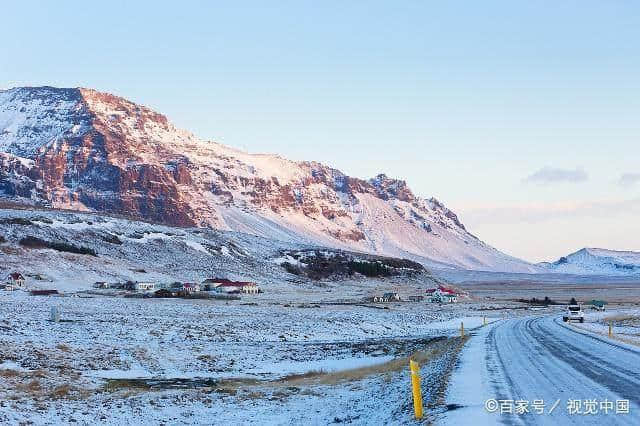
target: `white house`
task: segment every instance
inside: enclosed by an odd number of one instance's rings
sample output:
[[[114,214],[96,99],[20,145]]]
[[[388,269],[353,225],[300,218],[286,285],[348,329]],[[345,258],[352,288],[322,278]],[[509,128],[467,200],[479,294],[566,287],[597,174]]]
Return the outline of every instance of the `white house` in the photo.
[[[196,292],[201,290],[200,285],[196,283],[183,283],[182,289],[186,292],[190,293],[192,292]]]
[[[151,282],[136,282],[134,288],[139,291],[150,291],[155,290],[155,283]]]
[[[437,287],[439,288],[434,289],[430,289],[426,290],[428,296],[430,301],[434,303],[457,303],[457,295],[454,291],[442,286]]]
[[[373,301],[376,302],[385,302],[383,303],[392,302],[397,302],[401,301],[401,298],[399,294],[395,292],[387,292],[380,296],[374,296]]]
[[[216,291],[228,293],[259,294],[259,288],[256,283],[248,282],[231,282],[229,283],[223,283],[216,287]]]
[[[211,278],[203,281],[203,285],[209,286],[218,292],[231,293],[258,294],[260,291],[258,284],[253,282],[232,281],[227,279],[219,279]]]
[[[23,275],[17,272],[12,272],[14,273],[9,274],[6,280],[6,284],[5,289],[7,290],[11,290],[23,288],[25,287],[25,279]]]

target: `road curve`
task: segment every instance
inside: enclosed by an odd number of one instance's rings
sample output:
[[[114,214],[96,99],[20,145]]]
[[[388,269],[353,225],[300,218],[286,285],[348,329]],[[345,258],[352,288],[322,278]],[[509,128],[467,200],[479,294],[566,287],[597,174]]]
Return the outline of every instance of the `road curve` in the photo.
[[[552,425],[556,424],[640,425],[640,349],[579,331],[556,316],[518,318],[500,321],[477,330],[462,351],[458,367],[452,377],[446,401],[453,409],[446,413],[440,424],[497,424]],[[484,404],[488,399],[505,400],[523,400],[529,402],[529,413],[513,414],[487,411]],[[617,400],[629,400],[629,414],[616,413]],[[581,400],[580,412],[571,414],[568,409],[569,400]],[[544,400],[544,414],[537,414],[532,406],[533,400]],[[584,400],[596,400],[596,414],[584,412],[593,411],[593,405]],[[612,401],[613,409],[605,413],[606,401]],[[550,409],[559,400],[557,407],[549,414]]]

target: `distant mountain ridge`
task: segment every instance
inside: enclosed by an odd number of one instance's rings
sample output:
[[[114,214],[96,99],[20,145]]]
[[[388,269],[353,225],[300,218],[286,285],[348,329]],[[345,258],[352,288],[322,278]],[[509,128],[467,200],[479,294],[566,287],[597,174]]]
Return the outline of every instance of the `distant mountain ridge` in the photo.
[[[538,265],[550,271],[555,272],[572,274],[619,275],[640,274],[640,252],[626,251],[620,251],[597,248],[584,248],[553,262],[544,262]]]
[[[381,174],[369,180],[355,178],[317,162],[293,162],[276,155],[246,153],[214,142],[200,140],[189,132],[175,128],[163,115],[114,95],[83,88],[24,87],[0,91],[0,197],[23,203],[84,211],[115,213],[179,226],[201,226],[238,231],[275,239],[294,241],[413,259],[432,267],[518,272],[535,272],[538,267],[507,255],[487,245],[468,232],[455,213],[434,198],[424,199],[415,195],[404,181]]]

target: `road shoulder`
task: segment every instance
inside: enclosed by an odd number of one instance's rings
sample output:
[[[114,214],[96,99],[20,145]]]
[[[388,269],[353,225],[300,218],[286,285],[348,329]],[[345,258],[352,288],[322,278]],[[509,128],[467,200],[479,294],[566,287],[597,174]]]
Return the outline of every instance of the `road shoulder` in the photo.
[[[487,359],[486,340],[488,333],[497,323],[493,323],[473,331],[472,336],[461,351],[456,367],[451,376],[445,399],[448,409],[438,421],[437,424],[445,425],[454,424],[467,424],[472,417],[474,425],[495,425],[495,416],[485,410],[484,405],[485,401],[492,397],[488,392],[491,388],[489,381],[489,374],[486,359]]]

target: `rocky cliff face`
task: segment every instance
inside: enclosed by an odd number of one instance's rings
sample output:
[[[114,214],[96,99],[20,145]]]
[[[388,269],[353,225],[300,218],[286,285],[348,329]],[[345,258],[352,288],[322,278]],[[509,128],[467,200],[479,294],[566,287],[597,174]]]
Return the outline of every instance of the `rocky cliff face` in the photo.
[[[202,226],[241,231],[278,239],[289,239],[416,259],[428,264],[490,270],[529,271],[530,265],[500,253],[468,233],[455,214],[435,199],[423,199],[414,195],[405,182],[381,174],[370,180],[358,179],[316,162],[292,162],[275,155],[248,154],[213,142],[203,141],[188,132],[175,128],[165,116],[116,96],[87,89],[42,88],[18,88],[0,92],[0,196],[17,201],[54,207],[114,213],[173,225]]]

